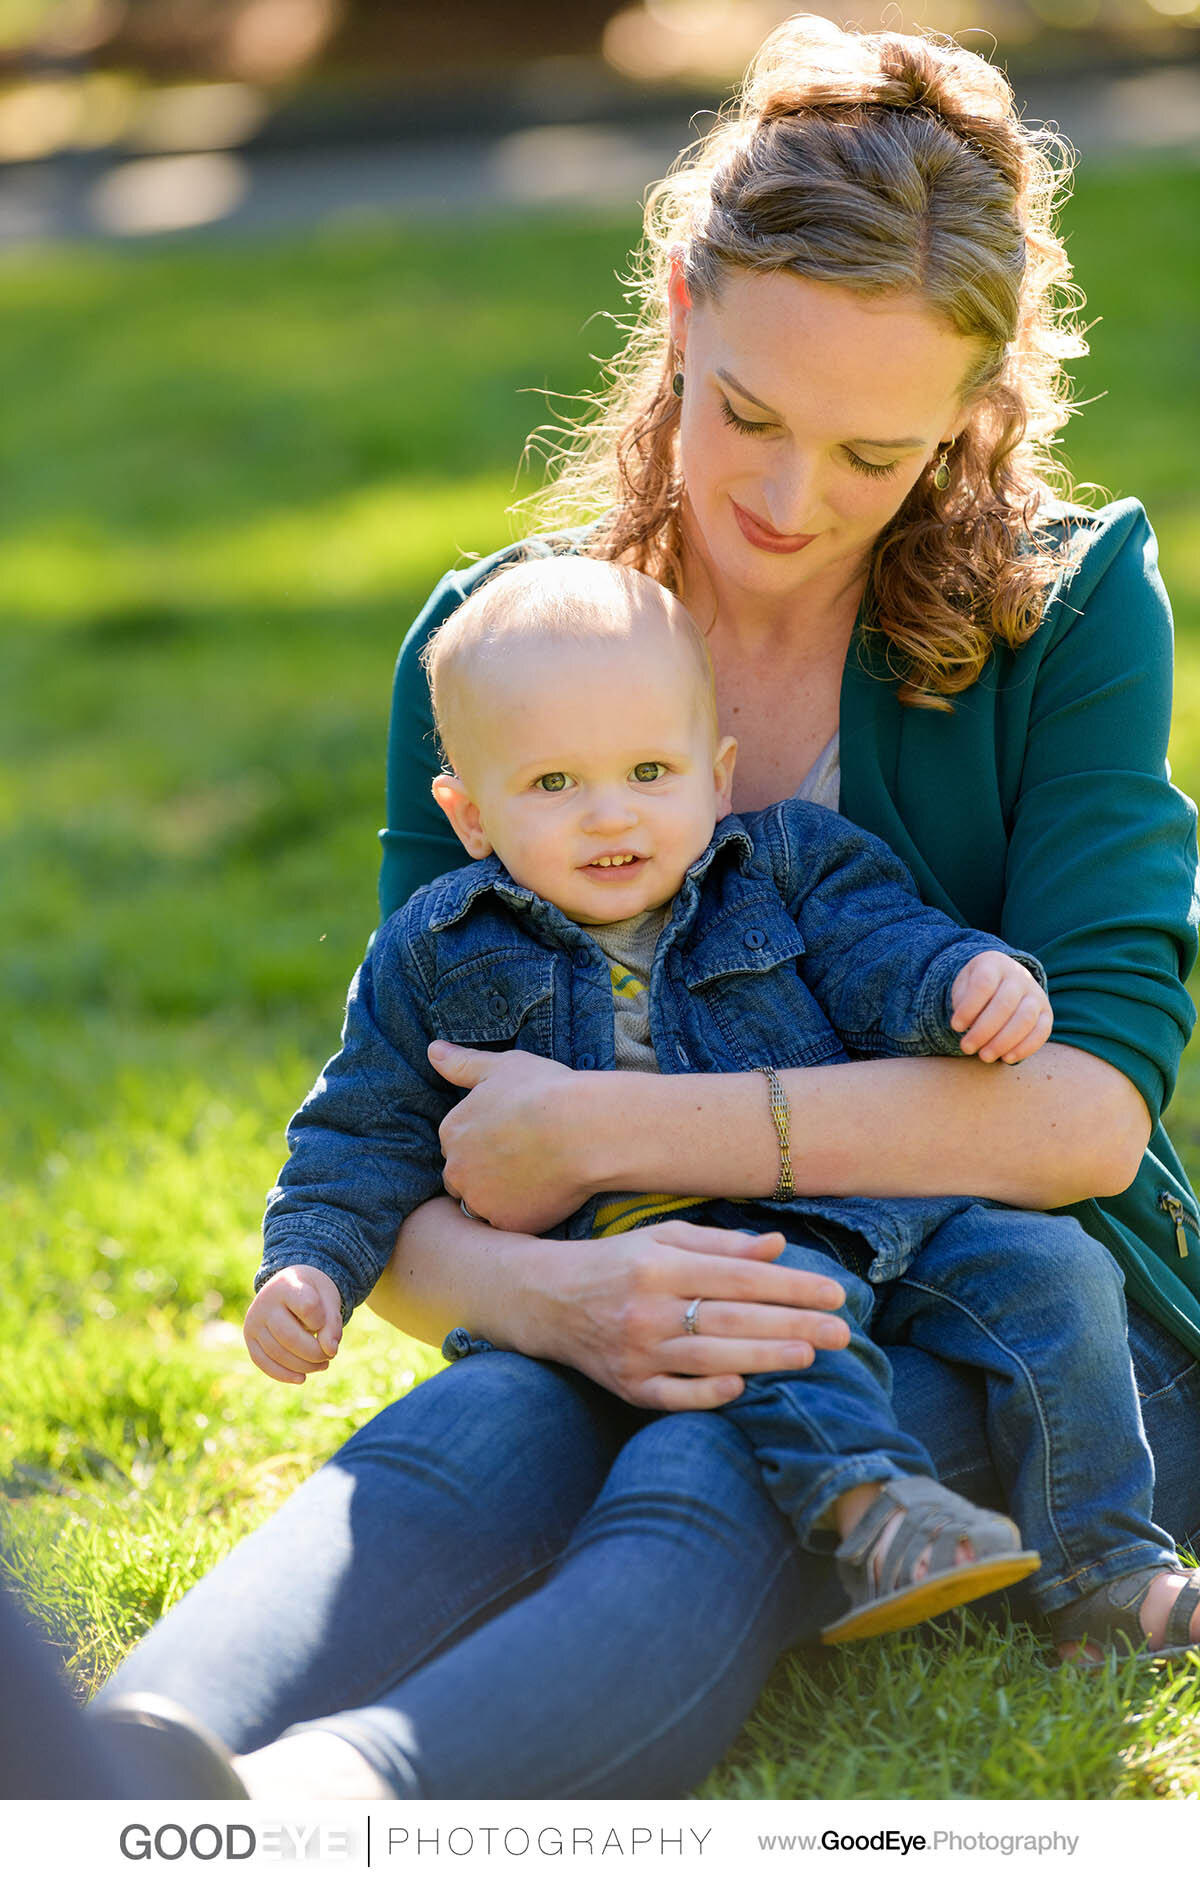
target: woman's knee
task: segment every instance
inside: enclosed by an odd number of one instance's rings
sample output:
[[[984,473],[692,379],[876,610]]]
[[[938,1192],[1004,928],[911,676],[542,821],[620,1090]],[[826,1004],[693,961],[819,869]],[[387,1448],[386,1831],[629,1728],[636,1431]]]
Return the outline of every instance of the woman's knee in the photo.
[[[668,1414],[652,1420],[623,1446],[581,1535],[594,1526],[624,1528],[632,1538],[640,1531],[665,1539],[673,1533],[680,1547],[738,1560],[760,1571],[764,1565],[774,1567],[791,1554],[796,1544],[791,1528],[771,1500],[765,1488],[761,1467],[746,1436],[719,1410]]]
[[[1124,1287],[1120,1269],[1110,1252],[1069,1216],[1005,1211],[980,1205],[952,1219],[929,1242],[915,1260],[909,1275],[914,1287],[940,1295],[990,1321],[1010,1310],[1023,1316],[1035,1312],[1041,1325],[1124,1326]]]
[[[1119,1264],[1107,1248],[1084,1230],[1074,1217],[1063,1215],[1039,1218],[1043,1240],[1037,1248],[1040,1275],[1045,1270],[1049,1284],[1062,1298],[1119,1307],[1124,1319],[1124,1280]]]
[[[548,1488],[570,1484],[581,1504],[599,1487],[632,1422],[635,1413],[579,1373],[515,1353],[493,1349],[471,1355],[430,1377],[357,1430],[330,1463],[356,1475],[372,1467],[439,1480],[450,1490],[491,1500],[516,1476],[525,1481],[537,1473]]]

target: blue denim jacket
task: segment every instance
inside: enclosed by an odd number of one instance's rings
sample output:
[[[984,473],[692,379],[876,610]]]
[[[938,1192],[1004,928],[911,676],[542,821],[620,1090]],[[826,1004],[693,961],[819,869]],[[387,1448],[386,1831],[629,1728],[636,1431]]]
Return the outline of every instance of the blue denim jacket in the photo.
[[[521,1049],[582,1069],[614,1067],[613,997],[607,959],[577,924],[512,879],[494,856],[445,875],[419,891],[382,926],[349,991],[342,1045],[287,1128],[290,1157],[267,1201],[264,1260],[255,1287],[281,1267],[305,1262],[335,1279],[347,1316],[378,1281],[403,1218],[443,1188],[438,1126],[463,1093],[433,1072],[425,1048],[434,1037],[492,1050]],[[989,934],[966,930],[920,901],[908,871],[882,842],[822,807],[792,798],[753,815],[726,817],[686,876],[658,942],[650,986],[651,1034],[662,1073],[810,1067],[862,1058],[958,1054],[958,1039],[949,1026],[951,984],[968,959],[989,948],[1017,957],[1046,985],[1040,963]],[[893,1277],[963,1198],[881,1199],[826,1197],[750,1206],[766,1228],[800,1229],[799,1218],[855,1232],[875,1251],[871,1280]],[[593,1199],[554,1233],[580,1239],[591,1234],[596,1205]]]

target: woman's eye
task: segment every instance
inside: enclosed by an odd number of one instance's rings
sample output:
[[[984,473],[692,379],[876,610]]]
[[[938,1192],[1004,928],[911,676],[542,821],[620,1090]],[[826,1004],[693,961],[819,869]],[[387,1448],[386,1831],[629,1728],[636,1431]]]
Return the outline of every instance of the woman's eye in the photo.
[[[639,783],[650,783],[655,782],[667,772],[667,766],[661,762],[641,762],[632,769],[632,778]]]
[[[540,776],[535,782],[535,789],[548,793],[558,793],[564,790],[568,783],[568,776],[561,772],[552,772]]]
[[[772,429],[771,422],[748,420],[734,410],[727,399],[721,396],[722,416],[725,422],[738,432],[749,435],[758,435]]]
[[[847,448],[847,458],[853,469],[866,477],[884,478],[893,475],[898,468],[897,463],[877,464],[864,460]]]

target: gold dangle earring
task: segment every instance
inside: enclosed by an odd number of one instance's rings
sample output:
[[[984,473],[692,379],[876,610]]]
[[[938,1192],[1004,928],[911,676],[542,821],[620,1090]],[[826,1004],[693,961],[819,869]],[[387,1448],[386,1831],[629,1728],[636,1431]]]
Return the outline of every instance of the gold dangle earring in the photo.
[[[948,454],[953,448],[957,441],[955,437],[942,446],[938,460],[932,475],[932,482],[935,489],[941,492],[946,490],[950,482],[950,473],[948,463]]]
[[[674,372],[671,382],[671,390],[676,399],[682,400],[685,385],[682,358],[680,364]]]

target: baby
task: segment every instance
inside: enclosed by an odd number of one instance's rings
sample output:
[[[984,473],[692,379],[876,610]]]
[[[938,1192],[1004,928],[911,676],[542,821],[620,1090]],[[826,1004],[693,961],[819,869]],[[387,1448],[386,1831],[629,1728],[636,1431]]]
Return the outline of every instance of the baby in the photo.
[[[574,1214],[560,1234],[583,1239],[670,1217],[782,1235],[781,1263],[836,1277],[845,1293],[846,1346],[818,1351],[805,1372],[750,1375],[740,1397],[710,1416],[733,1421],[753,1448],[768,1490],[809,1549],[835,1548],[850,1609],[823,1633],[832,1642],[904,1626],[1036,1572],[1032,1590],[1046,1611],[1065,1612],[1131,1572],[1179,1568],[1168,1538],[1150,1522],[1152,1471],[1133,1390],[1118,1266],[1070,1217],[1018,1212],[973,1198],[798,1198],[791,1185],[788,1100],[774,1070],[866,1056],[969,1053],[1014,1064],[1040,1049],[1053,1020],[1036,961],[921,904],[906,870],[880,842],[824,808],[795,798],[743,817],[729,815],[736,742],[719,734],[707,646],[683,606],[644,575],[583,557],[518,563],[479,588],[432,640],[428,672],[448,767],[432,789],[473,862],[425,887],[383,925],[350,989],[342,1046],[289,1126],[290,1157],[267,1203],[264,1258],[245,1328],[251,1356],[272,1377],[297,1383],[336,1354],[342,1323],[378,1281],[403,1218],[442,1188],[438,1125],[462,1095],[436,1074],[426,1050],[435,1038],[488,1049],[520,1048],[580,1067],[762,1072],[764,1133],[778,1133],[779,1183],[763,1200],[602,1196]],[[1018,1528],[939,1485],[926,1449],[895,1425],[883,1343],[903,1340],[984,1373],[990,1448]],[[683,1312],[693,1334],[704,1302]]]

